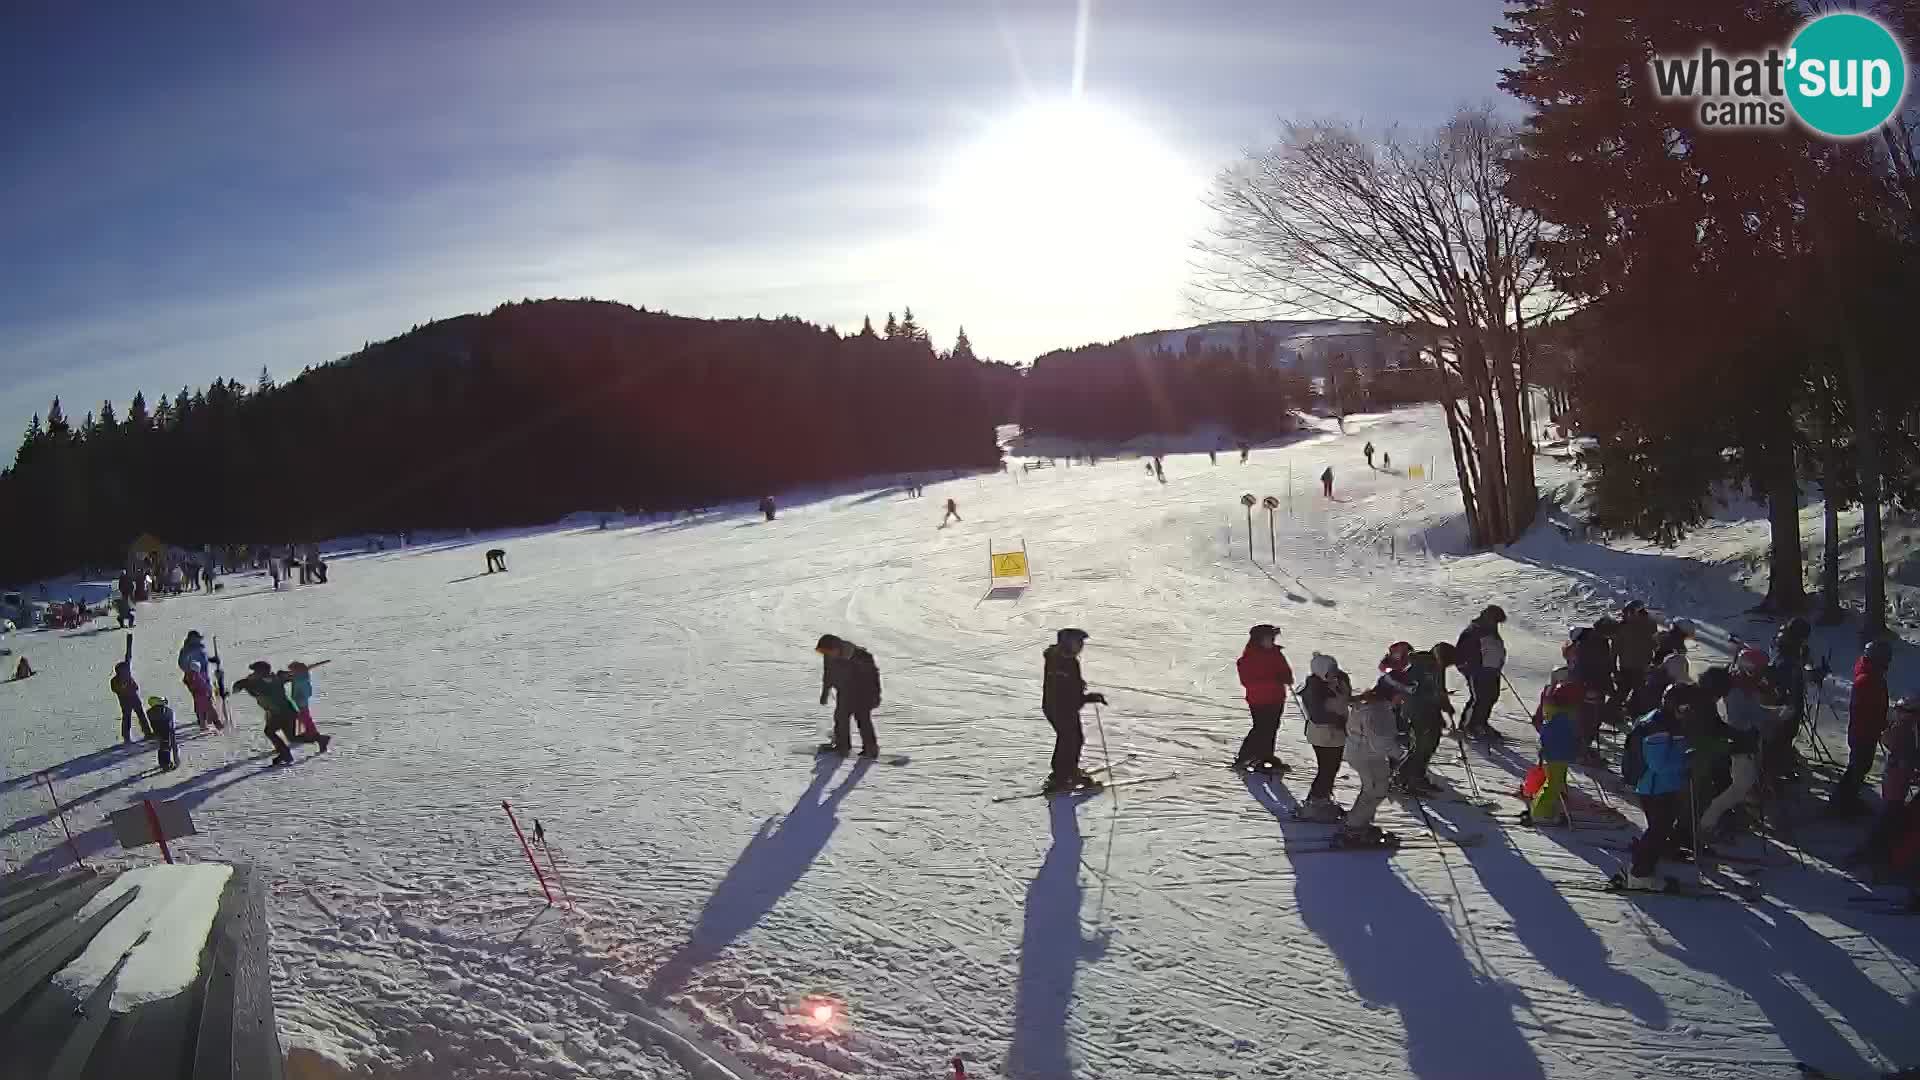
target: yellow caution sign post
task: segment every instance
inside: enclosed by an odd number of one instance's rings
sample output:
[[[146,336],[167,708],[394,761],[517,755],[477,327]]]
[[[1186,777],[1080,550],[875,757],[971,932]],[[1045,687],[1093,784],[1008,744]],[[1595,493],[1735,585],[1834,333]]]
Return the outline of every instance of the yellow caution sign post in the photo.
[[[996,549],[995,542],[989,539],[990,589],[1031,585],[1030,562],[1024,539],[1020,538],[1018,549],[1010,548],[1003,550]]]

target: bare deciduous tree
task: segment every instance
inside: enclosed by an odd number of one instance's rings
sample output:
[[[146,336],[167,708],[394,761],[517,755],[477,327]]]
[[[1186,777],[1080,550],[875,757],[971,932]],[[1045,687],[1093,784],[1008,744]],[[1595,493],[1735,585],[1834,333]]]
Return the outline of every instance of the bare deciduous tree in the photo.
[[[1527,326],[1550,313],[1556,301],[1537,251],[1543,223],[1504,197],[1505,163],[1516,150],[1515,131],[1485,107],[1464,110],[1432,134],[1410,141],[1391,131],[1375,138],[1343,123],[1290,123],[1275,146],[1254,152],[1221,173],[1209,200],[1217,222],[1200,247],[1198,298],[1205,306],[1239,316],[1305,316],[1370,321],[1410,336],[1438,368],[1465,510],[1476,543],[1511,543],[1529,526],[1538,511],[1525,373]]]

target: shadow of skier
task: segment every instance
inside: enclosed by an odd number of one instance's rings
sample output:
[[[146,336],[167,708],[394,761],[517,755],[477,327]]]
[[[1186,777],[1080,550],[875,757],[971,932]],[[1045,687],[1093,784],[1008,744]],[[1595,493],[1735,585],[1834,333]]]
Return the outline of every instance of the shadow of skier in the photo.
[[[1059,1078],[1073,1075],[1067,1029],[1078,965],[1083,960],[1096,959],[1105,952],[1105,935],[1089,937],[1082,934],[1081,911],[1084,893],[1079,877],[1083,846],[1076,815],[1079,798],[1064,796],[1049,800],[1051,846],[1027,891],[1011,1043],[1004,1071],[1008,1078]]]
[[[858,759],[841,785],[821,797],[842,759],[834,755],[824,755],[814,764],[814,778],[787,815],[763,823],[706,903],[687,941],[653,973],[645,993],[647,1000],[657,1002],[685,987],[695,973],[755,926],[797,884],[824,849],[838,822],[836,807],[862,779],[873,763],[867,759]]]

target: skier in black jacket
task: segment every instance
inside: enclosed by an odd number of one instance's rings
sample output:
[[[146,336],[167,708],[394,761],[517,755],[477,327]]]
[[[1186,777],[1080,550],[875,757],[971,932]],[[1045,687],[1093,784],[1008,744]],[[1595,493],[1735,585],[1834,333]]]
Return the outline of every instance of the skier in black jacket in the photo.
[[[1050,772],[1043,790],[1050,793],[1097,786],[1097,782],[1079,768],[1079,758],[1084,741],[1079,710],[1086,704],[1107,704],[1103,694],[1086,692],[1078,658],[1088,637],[1084,629],[1066,628],[1058,631],[1056,643],[1044,651],[1042,712],[1056,733]]]
[[[819,639],[816,650],[823,658],[823,675],[820,703],[826,705],[830,693],[836,693],[833,718],[834,730],[833,741],[821,745],[820,751],[845,755],[851,751],[850,721],[857,722],[862,742],[861,757],[872,758],[878,757],[878,744],[870,714],[881,702],[881,684],[876,662],[867,650],[829,633]]]

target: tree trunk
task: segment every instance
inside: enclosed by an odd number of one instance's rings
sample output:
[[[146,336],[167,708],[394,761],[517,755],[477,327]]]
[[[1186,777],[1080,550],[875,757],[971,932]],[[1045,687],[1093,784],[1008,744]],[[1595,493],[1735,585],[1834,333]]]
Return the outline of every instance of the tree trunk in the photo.
[[[1845,614],[1839,590],[1839,533],[1837,492],[1840,467],[1838,450],[1832,437],[1831,425],[1827,424],[1822,444],[1821,483],[1824,501],[1823,519],[1825,542],[1821,583],[1822,604],[1819,622],[1826,626],[1844,622]]]
[[[1884,559],[1880,498],[1882,469],[1876,420],[1866,374],[1856,341],[1850,328],[1843,326],[1839,335],[1849,387],[1855,430],[1856,466],[1859,477],[1863,515],[1863,540],[1865,551],[1865,601],[1861,630],[1862,640],[1873,640],[1886,636],[1886,569]]]
[[[1799,487],[1794,466],[1791,436],[1791,418],[1783,411],[1779,419],[1787,430],[1771,432],[1760,456],[1770,520],[1769,580],[1767,593],[1757,610],[1781,614],[1793,614],[1805,610],[1807,601],[1804,578],[1803,555],[1799,516]]]
[[[1435,363],[1441,386],[1441,401],[1447,420],[1451,446],[1461,493],[1463,508],[1469,528],[1469,542],[1478,547],[1484,542],[1475,485],[1464,444],[1466,436],[1458,412],[1458,397],[1455,391],[1454,380],[1449,377],[1445,364],[1436,350]]]

